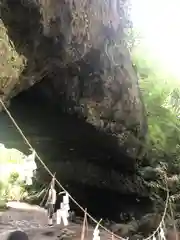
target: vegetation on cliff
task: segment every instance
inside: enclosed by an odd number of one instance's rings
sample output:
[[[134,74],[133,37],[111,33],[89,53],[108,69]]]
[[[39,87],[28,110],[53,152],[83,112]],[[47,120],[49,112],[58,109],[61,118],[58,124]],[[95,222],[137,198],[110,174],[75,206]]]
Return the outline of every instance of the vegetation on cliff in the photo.
[[[34,178],[34,170],[36,170],[36,164],[34,159],[35,157],[34,153],[33,153],[28,156],[27,156],[18,150],[16,149],[10,149],[6,148],[3,144],[0,144],[0,200],[20,200],[28,196],[28,192],[26,190],[26,185],[32,185],[32,178]]]
[[[8,35],[8,31],[5,25],[3,23],[1,18],[0,21],[0,95],[1,97],[6,96],[12,94],[12,92],[14,88],[14,86],[20,84],[20,82],[19,78],[23,70],[26,63],[26,60],[24,56],[20,54],[18,54],[15,48],[13,43],[10,39]],[[2,98],[5,100],[7,99]]]
[[[164,69],[160,68],[158,63],[151,56],[147,49],[146,49],[141,45],[137,45],[133,51],[133,60],[140,78],[140,86],[147,114],[148,126],[148,134],[146,144],[144,147],[145,153],[145,159],[142,164],[142,167],[140,171],[146,182],[152,188],[152,197],[156,199],[158,198],[162,205],[162,201],[160,197],[160,193],[165,186],[158,177],[159,173],[158,170],[160,169],[167,174],[171,200],[178,201],[180,197],[179,193],[180,187],[180,110],[179,106],[180,100],[180,86],[177,79],[168,74]],[[173,206],[178,208],[178,203]]]

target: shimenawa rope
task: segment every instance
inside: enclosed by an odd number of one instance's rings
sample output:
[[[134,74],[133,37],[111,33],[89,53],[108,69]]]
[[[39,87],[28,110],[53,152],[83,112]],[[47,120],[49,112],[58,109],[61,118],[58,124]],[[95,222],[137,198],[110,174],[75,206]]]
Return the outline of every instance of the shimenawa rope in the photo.
[[[112,236],[112,234],[115,238],[123,240],[127,240],[115,234],[109,230],[100,223],[83,208],[68,192],[68,194],[70,198],[89,218],[97,224],[104,230]],[[29,142],[16,122],[7,108],[4,103],[2,99],[0,97],[0,102],[2,106],[13,123],[19,132],[26,143],[33,152],[34,150],[34,149]],[[165,218],[168,206],[169,198],[169,191],[167,187],[167,196],[166,200],[165,209],[163,214],[162,219],[157,229],[148,237],[143,240],[149,240],[154,237],[153,236],[157,234],[163,223]],[[67,192],[65,188],[64,188],[54,175],[49,169],[38,154],[37,153],[35,150],[35,154],[37,158],[49,174],[52,178],[54,177],[56,182],[63,191]]]

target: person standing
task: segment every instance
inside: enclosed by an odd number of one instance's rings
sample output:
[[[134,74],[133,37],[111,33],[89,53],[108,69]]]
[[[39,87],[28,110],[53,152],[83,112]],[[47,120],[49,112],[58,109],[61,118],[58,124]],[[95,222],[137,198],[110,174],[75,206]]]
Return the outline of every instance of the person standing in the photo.
[[[51,225],[49,226],[53,225],[53,217],[55,206],[56,201],[57,197],[57,194],[55,188],[55,177],[53,177],[51,183],[48,196],[47,202],[46,205],[47,203],[48,217],[48,225]]]

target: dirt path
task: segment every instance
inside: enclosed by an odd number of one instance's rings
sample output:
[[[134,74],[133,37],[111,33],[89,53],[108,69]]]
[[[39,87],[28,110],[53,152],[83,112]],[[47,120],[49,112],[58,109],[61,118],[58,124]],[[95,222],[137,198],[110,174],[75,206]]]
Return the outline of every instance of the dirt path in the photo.
[[[0,212],[0,240],[3,233],[15,230],[20,230],[25,231],[28,235],[30,240],[57,240],[61,239],[67,240],[71,239],[75,240],[80,239],[82,227],[82,225],[78,224],[72,224],[72,223],[66,228],[62,227],[64,226],[56,225],[50,228],[47,224],[47,218],[46,211],[39,209],[20,209],[22,208],[16,209],[11,208],[3,212]],[[87,240],[91,240],[93,236],[93,228],[89,227],[88,229],[88,233],[86,237]],[[103,232],[101,232],[101,239],[109,239],[112,237]]]
[[[47,226],[47,220],[46,214],[42,212],[26,210],[14,209],[10,209],[6,211],[0,213],[0,233],[4,231],[5,230],[19,229],[38,228]]]

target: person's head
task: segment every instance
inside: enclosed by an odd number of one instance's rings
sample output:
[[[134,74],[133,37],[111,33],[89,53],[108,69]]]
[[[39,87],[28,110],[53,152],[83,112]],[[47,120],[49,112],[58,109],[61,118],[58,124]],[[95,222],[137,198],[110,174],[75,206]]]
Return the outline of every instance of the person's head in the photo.
[[[24,232],[17,230],[9,234],[9,237],[8,235],[7,240],[29,240],[28,235]]]

